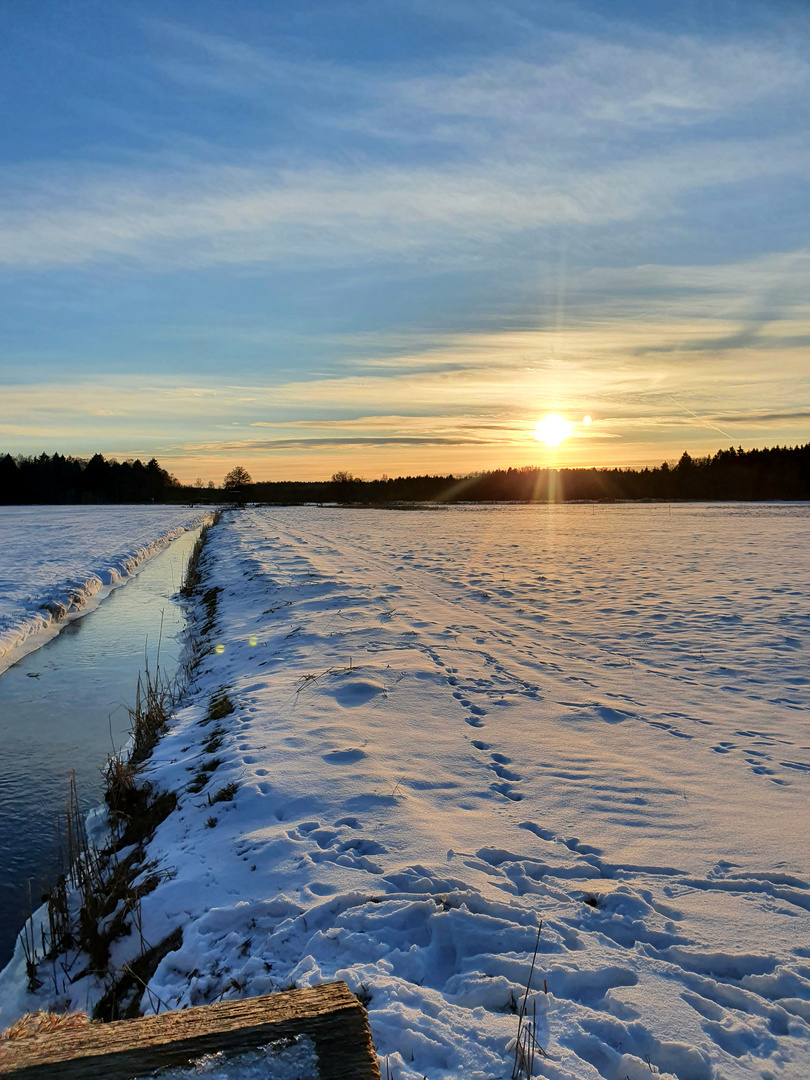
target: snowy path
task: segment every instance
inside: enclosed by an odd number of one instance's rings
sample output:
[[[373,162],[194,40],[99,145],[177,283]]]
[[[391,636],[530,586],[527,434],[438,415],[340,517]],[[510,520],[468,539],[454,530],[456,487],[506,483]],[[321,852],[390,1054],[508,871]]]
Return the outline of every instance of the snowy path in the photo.
[[[156,834],[149,853],[174,874],[143,901],[144,934],[153,943],[181,924],[184,945],[164,959],[149,986],[171,1007],[342,977],[367,999],[374,1037],[396,1080],[509,1077],[517,1022],[512,1010],[525,988],[539,920],[543,920],[534,990],[542,1057],[538,1076],[641,1080],[653,1071],[682,1080],[807,1077],[810,1073],[810,849],[807,826],[810,765],[807,674],[808,507],[683,507],[648,507],[460,508],[405,513],[307,508],[245,511],[225,519],[209,538],[208,583],[222,588],[213,652],[197,693],[155,753],[151,779],[186,794]],[[206,723],[208,704],[224,689],[235,712]],[[123,939],[119,959],[131,956],[135,941]],[[235,797],[215,799],[233,782]]]

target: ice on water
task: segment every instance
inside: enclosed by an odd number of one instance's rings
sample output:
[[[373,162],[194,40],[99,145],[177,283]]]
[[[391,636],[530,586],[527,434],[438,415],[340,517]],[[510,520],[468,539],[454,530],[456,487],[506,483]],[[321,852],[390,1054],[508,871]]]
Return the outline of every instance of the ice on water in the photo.
[[[200,509],[172,506],[0,506],[0,673],[20,655],[20,651],[39,645],[58,630],[58,621],[86,610],[105,590],[121,582],[183,530],[201,521]]]
[[[207,1054],[190,1062],[187,1066],[162,1070],[137,1080],[193,1080],[198,1077],[203,1077],[207,1080],[319,1080],[317,1057],[312,1041],[304,1037],[287,1046],[273,1044],[256,1051],[226,1057],[223,1053]]]

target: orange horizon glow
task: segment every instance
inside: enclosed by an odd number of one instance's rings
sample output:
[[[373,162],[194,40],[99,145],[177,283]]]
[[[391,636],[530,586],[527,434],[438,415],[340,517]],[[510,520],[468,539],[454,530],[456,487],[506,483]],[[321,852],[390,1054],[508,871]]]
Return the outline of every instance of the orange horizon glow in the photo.
[[[721,438],[698,446],[690,440],[662,443],[653,448],[642,443],[600,446],[597,453],[593,446],[565,444],[561,447],[547,447],[531,438],[526,440],[525,448],[493,446],[486,455],[470,452],[470,447],[422,446],[383,456],[377,451],[370,466],[368,448],[353,452],[347,447],[336,453],[317,452],[280,455],[269,461],[267,454],[235,451],[227,456],[211,455],[199,456],[154,453],[160,464],[187,486],[193,486],[198,476],[206,485],[210,479],[219,487],[226,472],[238,465],[245,466],[254,482],[327,481],[335,471],[344,470],[364,480],[422,475],[463,477],[477,473],[513,468],[566,469],[658,467],[665,461],[673,466],[686,448],[693,458],[714,453],[725,446]]]

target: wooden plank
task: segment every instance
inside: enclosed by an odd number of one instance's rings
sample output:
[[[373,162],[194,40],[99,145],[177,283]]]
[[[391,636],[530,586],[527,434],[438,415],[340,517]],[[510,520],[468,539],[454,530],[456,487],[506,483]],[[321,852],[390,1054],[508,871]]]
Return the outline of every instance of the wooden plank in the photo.
[[[313,1038],[319,1062],[319,1080],[381,1080],[364,1008],[342,981],[310,988],[202,1006],[130,1020],[91,1025],[0,1043],[0,1074],[13,1076],[17,1080],[131,1080],[154,1070],[187,1063],[190,1058],[221,1051],[231,1054],[252,1050],[272,1040],[301,1034]]]

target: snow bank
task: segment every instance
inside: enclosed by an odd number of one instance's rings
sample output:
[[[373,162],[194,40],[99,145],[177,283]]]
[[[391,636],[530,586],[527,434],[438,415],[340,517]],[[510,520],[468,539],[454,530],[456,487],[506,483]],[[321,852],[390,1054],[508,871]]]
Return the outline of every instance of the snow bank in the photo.
[[[148,766],[151,783],[180,793],[179,808],[160,825],[148,850],[164,879],[142,902],[143,937],[154,944],[182,926],[182,946],[161,960],[141,1008],[180,1007],[342,978],[367,1003],[375,1044],[396,1080],[509,1078],[520,1003],[541,921],[540,946],[529,1001],[537,1009],[538,1075],[561,1080],[805,1078],[810,1074],[810,864],[805,826],[810,780],[807,728],[807,508],[677,507],[603,507],[469,508],[413,514],[307,508],[235,512],[210,534],[206,584],[220,588],[217,620],[199,686]],[[37,1001],[20,994],[24,973],[20,949],[0,980],[6,1013]],[[83,1007],[104,989],[84,977],[57,987],[60,1003]],[[117,965],[138,954],[137,934],[115,943]],[[234,709],[209,721],[210,703],[225,691]]]
[[[0,535],[3,541],[0,556],[0,672],[24,652],[43,643],[58,632],[58,622],[82,612],[108,590],[123,581],[174,538],[203,520],[199,510],[184,507],[150,506],[34,507],[0,507]]]

